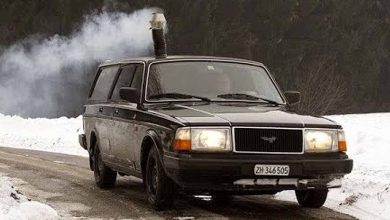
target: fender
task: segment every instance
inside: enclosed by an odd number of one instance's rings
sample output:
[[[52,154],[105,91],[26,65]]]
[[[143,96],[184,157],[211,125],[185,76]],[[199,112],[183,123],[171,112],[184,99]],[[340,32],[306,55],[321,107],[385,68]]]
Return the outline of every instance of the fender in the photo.
[[[148,130],[146,133],[145,137],[150,137],[152,140],[157,149],[158,155],[159,160],[163,166],[164,171],[168,176],[168,173],[165,166],[163,158],[164,152],[163,147],[162,147],[160,139],[157,133],[153,130]]]
[[[93,132],[94,134],[96,139],[96,143],[98,143],[99,138],[97,130],[94,127],[90,132],[86,138],[87,144],[87,149],[89,156],[89,166],[91,171],[95,170],[94,169],[94,167],[93,162],[94,164],[93,153],[95,152],[92,152],[91,147],[92,147],[91,144],[91,139]]]
[[[93,152],[91,152],[91,137],[93,133],[94,133],[96,140],[97,143],[99,139],[99,134],[95,128],[91,129],[91,130],[89,134],[90,135],[86,137],[87,141],[86,139],[87,143],[87,149],[88,151],[92,156]]]

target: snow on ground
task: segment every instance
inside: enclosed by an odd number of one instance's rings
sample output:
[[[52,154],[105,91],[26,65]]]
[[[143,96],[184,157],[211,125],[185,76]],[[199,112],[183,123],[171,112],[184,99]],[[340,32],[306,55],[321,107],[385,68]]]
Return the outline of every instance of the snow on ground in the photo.
[[[38,118],[34,119],[25,119],[18,116],[5,116],[0,113],[0,146],[46,151],[83,156],[88,156],[88,152],[79,146],[78,139],[78,133],[82,131],[82,120],[81,116],[77,118],[69,118],[63,117],[55,119]]]
[[[373,114],[342,115],[338,116],[329,116],[327,117],[341,124],[345,129],[349,155],[354,161],[354,167],[352,173],[345,177],[342,188],[338,189],[332,189],[329,194],[325,206],[344,213],[347,213],[360,219],[390,219],[390,113],[377,113]],[[286,200],[295,201],[295,196],[294,192],[288,191],[277,194],[275,198]]]
[[[345,129],[348,146],[348,153],[354,161],[354,168],[351,174],[347,175],[344,180],[342,188],[338,189],[332,189],[329,194],[328,199],[325,206],[354,216],[363,219],[390,219],[390,113],[378,113],[374,114],[367,114],[328,116],[331,119],[336,121],[342,125]],[[77,134],[82,132],[82,121],[81,117],[75,118],[70,118],[46,119],[42,118],[34,119],[26,119],[16,116],[5,116],[0,114],[0,146],[4,146],[56,152],[68,154],[87,156],[87,152],[81,148],[78,142]],[[295,201],[294,191],[278,193],[275,198],[279,199]]]
[[[5,220],[50,220],[59,218],[57,213],[54,209],[47,205],[34,201],[30,201],[13,187],[11,182],[8,177],[2,176],[0,173],[0,219]]]

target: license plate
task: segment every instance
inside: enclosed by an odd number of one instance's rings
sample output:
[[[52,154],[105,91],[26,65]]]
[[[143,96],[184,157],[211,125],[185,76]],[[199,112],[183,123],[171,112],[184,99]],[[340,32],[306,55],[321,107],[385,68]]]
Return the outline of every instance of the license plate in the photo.
[[[254,168],[254,173],[255,175],[274,176],[288,176],[290,171],[290,167],[287,165],[270,165],[256,164]]]

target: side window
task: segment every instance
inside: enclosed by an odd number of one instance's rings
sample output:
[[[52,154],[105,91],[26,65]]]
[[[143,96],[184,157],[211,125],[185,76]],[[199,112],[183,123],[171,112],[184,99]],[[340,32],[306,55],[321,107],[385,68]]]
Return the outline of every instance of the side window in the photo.
[[[108,67],[101,70],[99,74],[92,93],[90,99],[93,100],[107,100],[108,97],[114,80],[116,76],[116,74],[118,70],[118,66],[111,66],[113,67]]]
[[[144,65],[140,64],[137,64],[136,66],[135,75],[134,73],[134,78],[131,84],[131,87],[136,88],[139,90],[141,90],[142,83],[142,79],[144,70],[143,69]]]
[[[128,65],[127,65],[121,68],[116,84],[114,89],[112,95],[111,99],[115,101],[116,101],[120,100],[119,93],[120,88],[125,87],[130,87],[133,80],[134,74],[136,70],[136,65],[132,64]]]

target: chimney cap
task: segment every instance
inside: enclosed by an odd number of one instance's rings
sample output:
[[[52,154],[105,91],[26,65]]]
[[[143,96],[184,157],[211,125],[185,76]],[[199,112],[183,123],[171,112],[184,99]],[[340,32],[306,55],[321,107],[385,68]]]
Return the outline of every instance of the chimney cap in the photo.
[[[149,28],[154,29],[164,29],[165,25],[166,25],[166,21],[165,17],[163,13],[153,13],[150,22],[151,27]]]

